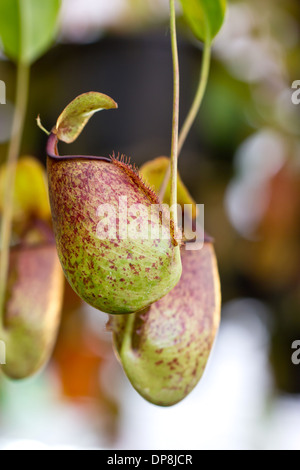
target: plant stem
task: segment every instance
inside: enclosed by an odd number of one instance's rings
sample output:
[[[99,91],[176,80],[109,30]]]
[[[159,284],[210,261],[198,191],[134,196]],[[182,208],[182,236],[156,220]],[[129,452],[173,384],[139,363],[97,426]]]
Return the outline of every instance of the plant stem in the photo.
[[[0,269],[0,317],[3,327],[3,315],[5,300],[7,279],[9,266],[9,258],[11,234],[12,229],[13,207],[14,192],[16,168],[19,155],[25,120],[27,106],[29,83],[30,67],[23,63],[18,63],[17,70],[17,82],[16,87],[15,110],[12,126],[11,137],[7,156],[3,208],[1,231],[1,246]]]
[[[126,315],[126,322],[124,334],[120,352],[121,358],[122,356],[123,361],[126,361],[126,358],[133,354],[132,346],[133,330],[134,325],[136,317],[136,313],[134,313]]]
[[[204,47],[202,65],[200,74],[200,78],[196,94],[191,108],[180,132],[178,147],[178,154],[180,154],[187,137],[196,118],[202,103],[205,93],[207,86],[210,68],[211,58],[211,45],[210,41],[204,44]]]
[[[204,47],[203,57],[199,83],[194,100],[189,112],[180,132],[178,144],[178,158],[180,154],[187,137],[196,118],[202,103],[203,99],[207,86],[210,68],[211,58],[211,41],[209,40],[205,42]],[[171,166],[169,166],[166,172],[163,182],[161,186],[159,196],[162,201],[171,175]]]
[[[179,119],[179,106],[180,88],[179,65],[177,41],[176,24],[176,17],[175,4],[174,0],[170,0],[170,27],[173,65],[173,111],[172,134],[171,159],[171,193],[170,200],[171,212],[170,210],[171,219],[174,223],[175,231],[177,230],[177,186],[178,164],[178,141]]]

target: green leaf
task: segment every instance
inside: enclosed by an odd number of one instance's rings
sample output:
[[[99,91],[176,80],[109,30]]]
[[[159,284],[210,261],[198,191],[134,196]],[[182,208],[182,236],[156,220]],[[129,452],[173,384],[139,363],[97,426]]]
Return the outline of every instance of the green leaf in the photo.
[[[31,64],[43,54],[50,46],[54,38],[56,29],[57,19],[61,4],[61,0],[0,0],[0,37],[5,54],[13,60],[27,64]]]
[[[119,107],[113,99],[106,95],[96,92],[88,92],[77,97],[66,107],[58,119],[55,128],[51,131],[57,135],[58,139],[66,143],[71,143],[76,140],[91,117],[97,112],[106,109],[115,109]]]
[[[226,0],[180,0],[185,18],[196,37],[204,42],[208,41],[212,41],[219,31],[224,21],[226,9]]]

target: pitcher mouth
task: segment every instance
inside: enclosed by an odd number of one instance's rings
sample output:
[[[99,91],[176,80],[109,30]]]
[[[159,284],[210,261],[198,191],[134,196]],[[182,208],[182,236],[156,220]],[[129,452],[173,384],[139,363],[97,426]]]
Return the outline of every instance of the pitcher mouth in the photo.
[[[70,160],[75,159],[96,160],[101,161],[109,163],[112,163],[112,159],[109,157],[100,156],[72,155],[62,155],[64,156],[59,155],[58,148],[58,143],[59,141],[57,135],[52,132],[49,137],[47,143],[46,149],[48,157],[57,160]]]

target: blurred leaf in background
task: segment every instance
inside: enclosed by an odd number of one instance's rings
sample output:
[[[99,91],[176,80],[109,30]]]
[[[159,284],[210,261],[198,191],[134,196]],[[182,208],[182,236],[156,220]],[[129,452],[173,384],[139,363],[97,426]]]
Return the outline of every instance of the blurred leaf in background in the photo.
[[[20,234],[29,227],[30,223],[38,220],[46,222],[50,225],[51,217],[51,212],[49,203],[45,167],[35,157],[29,156],[24,156],[19,159],[16,170],[16,174],[14,194],[14,202],[13,206],[14,210],[13,219],[14,229]],[[2,213],[5,202],[4,195],[5,180],[7,171],[5,163],[0,168],[0,213]]]
[[[57,17],[61,4],[61,0],[0,0],[0,36],[5,54],[16,62],[31,64],[45,52],[53,41],[55,36],[57,21]]]
[[[205,42],[209,38],[210,41],[217,35],[223,23],[226,10],[226,0],[180,0],[183,10],[184,15],[193,32],[198,39]]]

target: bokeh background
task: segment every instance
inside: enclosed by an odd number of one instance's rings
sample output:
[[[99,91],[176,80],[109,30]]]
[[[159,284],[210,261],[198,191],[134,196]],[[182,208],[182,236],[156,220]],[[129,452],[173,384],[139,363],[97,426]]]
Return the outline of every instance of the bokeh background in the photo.
[[[300,339],[300,107],[292,103],[292,82],[300,78],[300,5],[298,0],[241,0],[229,2],[225,25],[215,41],[210,79],[203,106],[180,158],[180,173],[196,201],[205,204],[205,229],[214,237],[222,285],[222,323],[205,375],[194,391],[182,403],[166,410],[149,404],[133,390],[113,354],[110,334],[106,329],[106,316],[82,303],[66,284],[61,328],[53,356],[47,367],[34,378],[19,383],[0,377],[0,448],[211,449],[300,449],[300,367],[291,362],[293,341]],[[74,97],[86,91],[98,91],[108,94],[118,102],[120,109],[94,117],[78,141],[68,148],[61,144],[61,152],[108,155],[114,151],[127,154],[139,165],[152,158],[169,154],[171,137],[172,69],[168,20],[168,0],[63,0],[57,39],[51,50],[32,66],[29,102],[21,154],[36,156],[44,165],[46,136],[36,127],[35,118],[39,113],[46,128],[51,128],[62,110]],[[178,27],[181,74],[181,123],[185,117],[194,96],[201,64],[202,46],[189,35],[179,13]],[[2,55],[0,59],[0,78],[7,83],[7,104],[0,107],[0,159],[4,163],[14,104],[16,67]]]

